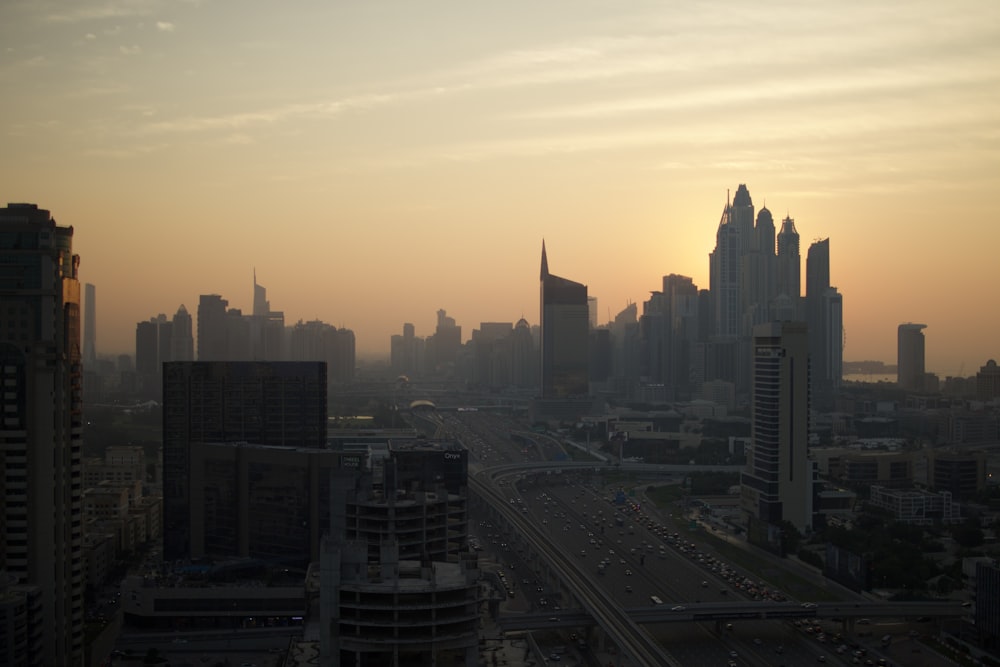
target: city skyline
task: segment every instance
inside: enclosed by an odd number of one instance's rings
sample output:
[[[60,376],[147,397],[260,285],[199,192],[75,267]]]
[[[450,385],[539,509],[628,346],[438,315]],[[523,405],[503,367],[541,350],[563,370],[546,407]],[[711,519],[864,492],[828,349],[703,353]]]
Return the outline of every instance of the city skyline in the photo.
[[[251,313],[253,271],[289,324],[318,319],[356,332],[359,357],[389,357],[390,338],[411,321],[419,337],[433,334],[435,312],[444,308],[469,335],[483,321],[537,321],[537,248],[544,237],[559,273],[580,281],[597,300],[601,324],[658,288],[666,274],[685,275],[706,290],[717,219],[729,193],[745,182],[757,205],[794,220],[804,251],[815,239],[830,238],[831,281],[844,297],[845,360],[895,360],[898,323],[925,322],[927,371],[969,375],[999,353],[991,336],[1000,318],[970,296],[989,284],[997,232],[985,224],[1000,160],[995,129],[1000,121],[1000,8],[989,2],[874,4],[854,8],[714,2],[674,11],[656,4],[616,7],[598,3],[412,6],[391,2],[376,7],[303,2],[292,13],[261,3],[102,0],[82,3],[10,2],[0,7],[0,76],[15,101],[0,112],[5,149],[0,159],[0,202],[34,202],[74,229],[74,245],[84,259],[79,276],[100,291],[96,338],[101,355],[134,351],[135,323],[184,306],[193,313],[200,294],[218,294]]]

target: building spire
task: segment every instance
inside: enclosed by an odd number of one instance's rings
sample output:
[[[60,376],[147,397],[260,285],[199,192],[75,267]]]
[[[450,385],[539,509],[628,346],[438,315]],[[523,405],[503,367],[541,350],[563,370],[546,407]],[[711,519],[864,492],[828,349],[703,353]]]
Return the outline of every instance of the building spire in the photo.
[[[540,277],[543,281],[549,274],[545,244],[545,243],[543,238],[541,257],[541,264]]]

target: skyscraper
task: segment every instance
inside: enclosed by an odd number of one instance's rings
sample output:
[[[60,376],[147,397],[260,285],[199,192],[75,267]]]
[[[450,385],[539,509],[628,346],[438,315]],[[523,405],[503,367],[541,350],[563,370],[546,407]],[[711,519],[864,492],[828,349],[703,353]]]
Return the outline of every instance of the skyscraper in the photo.
[[[136,373],[144,377],[156,378],[159,363],[158,348],[158,329],[156,320],[138,322],[136,326],[135,349],[135,365]]]
[[[217,295],[200,295],[197,317],[197,361],[222,361],[227,359],[227,311],[228,301]]]
[[[191,450],[205,443],[245,442],[264,446],[322,448],[326,444],[327,412],[327,366],[321,362],[173,362],[163,365],[163,471],[164,501],[164,556],[169,559],[190,557],[192,508],[190,504]]]
[[[727,201],[717,229],[716,247],[710,255],[710,291],[713,305],[712,310],[714,329],[710,335],[719,338],[736,338],[740,332],[740,301],[741,283],[740,279],[741,251],[741,237],[740,228],[735,222],[731,205]]]
[[[545,244],[543,240],[541,259],[541,318],[541,397],[546,398],[565,398],[586,396],[589,392],[589,354],[588,350],[589,330],[589,309],[587,295],[587,286],[549,273]]]
[[[699,339],[699,293],[691,278],[676,274],[671,274],[662,278],[663,290],[652,293],[650,299],[643,304],[643,314],[639,321],[640,347],[642,374],[648,383],[664,385],[666,399],[671,401],[691,397],[692,351]]]
[[[194,356],[193,324],[192,319],[185,306],[182,304],[172,318],[172,329],[170,361],[194,361]]]
[[[252,313],[254,316],[261,317],[268,315],[270,311],[270,305],[267,299],[266,292],[266,288],[258,284],[256,280],[256,274],[254,270],[253,301],[253,309]]]
[[[752,442],[746,469],[741,476],[743,508],[750,518],[751,527],[748,533],[751,539],[763,545],[775,546],[780,543],[780,524],[787,519],[802,533],[812,527],[813,501],[813,464],[808,458],[809,398],[809,348],[807,326],[801,322],[775,322],[756,326],[753,337]]]
[[[426,342],[428,359],[433,373],[440,374],[451,374],[461,346],[462,330],[453,317],[448,316],[446,310],[440,308],[437,312],[437,325],[434,334]]]
[[[925,365],[925,339],[922,329],[927,328],[925,324],[906,323],[898,325],[897,340],[897,383],[900,388],[910,391],[922,391],[924,387]]]
[[[779,295],[783,294],[796,300],[801,296],[800,239],[792,218],[786,217],[782,222],[781,229],[777,236],[777,291]]]
[[[744,327],[752,326],[768,321],[771,302],[777,296],[776,275],[775,228],[771,212],[765,207],[758,212],[753,230],[752,242],[749,249],[743,254],[741,264],[741,312],[743,313]]]
[[[832,403],[833,393],[839,388],[842,377],[842,348],[843,344],[842,297],[830,284],[830,239],[824,239],[811,244],[807,255],[805,308],[808,327],[811,362],[811,385],[813,399],[821,409],[829,408]]]
[[[83,361],[86,366],[93,367],[97,360],[96,345],[96,339],[97,335],[96,326],[96,287],[92,284],[86,282],[84,293],[84,318],[83,341]]]
[[[0,635],[0,656],[8,654],[1,644],[21,640],[27,665],[83,665],[83,589],[81,453],[82,441],[82,371],[81,367],[79,257],[72,252],[73,227],[59,227],[48,211],[31,204],[11,204],[0,210],[0,373],[4,389],[0,398],[4,418],[0,424],[0,479],[4,488],[0,498],[0,569],[17,579],[22,595],[39,601],[38,615],[32,613],[22,636]]]

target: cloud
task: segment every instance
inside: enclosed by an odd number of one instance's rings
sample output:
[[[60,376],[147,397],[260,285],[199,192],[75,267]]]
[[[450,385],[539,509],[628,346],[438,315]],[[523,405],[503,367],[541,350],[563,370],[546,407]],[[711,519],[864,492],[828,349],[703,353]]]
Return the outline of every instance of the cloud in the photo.
[[[141,47],[134,45],[128,46],[123,45],[119,47],[120,53],[124,55],[136,55],[142,52]]]
[[[172,32],[175,30],[175,26],[173,23],[164,21],[157,21],[156,26],[159,31],[166,32]]]
[[[93,33],[88,33],[85,35],[85,39],[90,40],[95,40],[97,36]]]
[[[350,110],[369,108],[388,103],[394,99],[392,95],[368,95],[341,99],[307,103],[298,103],[254,111],[213,116],[191,117],[153,123],[145,127],[140,133],[147,134],[182,133],[209,131],[223,129],[234,130],[272,124],[293,119],[332,117]]]
[[[83,6],[72,6],[77,3],[61,3],[57,6],[61,9],[47,15],[46,20],[56,23],[74,23],[113,18],[141,16],[149,15],[158,3],[157,0],[109,0],[105,2],[88,5],[80,2]],[[68,5],[70,9],[64,9]]]

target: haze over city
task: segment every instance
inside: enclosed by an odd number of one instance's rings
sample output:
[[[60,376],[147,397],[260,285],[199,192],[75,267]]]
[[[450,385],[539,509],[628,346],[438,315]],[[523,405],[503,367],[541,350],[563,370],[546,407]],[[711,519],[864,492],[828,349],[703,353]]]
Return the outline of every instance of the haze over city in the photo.
[[[604,322],[631,302],[642,302],[667,273],[684,274],[708,289],[708,257],[728,192],[746,182],[756,207],[794,218],[804,247],[817,238],[831,238],[831,281],[844,296],[845,360],[895,360],[897,324],[908,321],[927,323],[927,371],[970,374],[993,356],[1000,314],[984,296],[996,283],[994,256],[1000,234],[991,223],[1000,155],[1000,6],[992,2],[880,2],[854,7],[830,3],[619,3],[299,2],[291,9],[268,2],[134,0],[67,2],[14,0],[0,4],[0,78],[8,97],[0,113],[0,202],[34,202],[74,229],[74,248],[82,258],[80,278],[98,287],[100,353],[133,352],[136,322],[184,305],[193,313],[200,294],[218,293],[246,312],[251,308],[253,271],[287,321],[320,319],[356,332],[359,356],[388,356],[390,336],[412,321],[419,335],[430,334],[442,307],[468,334],[483,321],[538,321],[538,266],[543,237],[552,272],[587,284]]]

